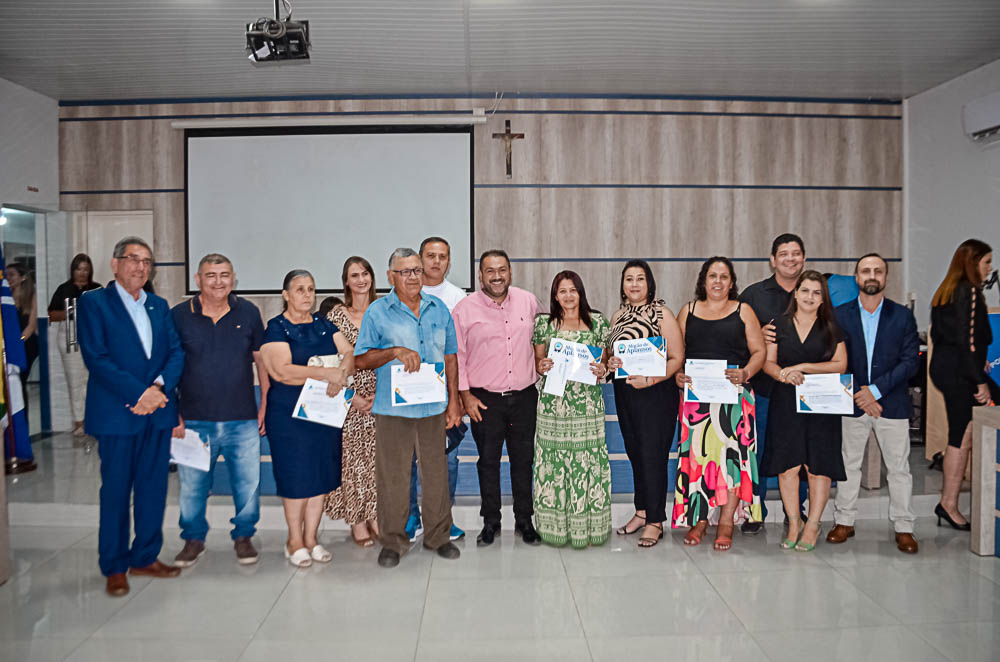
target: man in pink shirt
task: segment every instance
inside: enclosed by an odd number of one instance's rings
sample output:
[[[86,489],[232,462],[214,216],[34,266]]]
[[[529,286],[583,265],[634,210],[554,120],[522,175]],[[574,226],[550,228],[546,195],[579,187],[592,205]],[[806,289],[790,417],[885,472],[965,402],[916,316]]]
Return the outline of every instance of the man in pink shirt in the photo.
[[[537,397],[534,351],[531,339],[539,303],[534,295],[522,289],[511,287],[511,270],[509,258],[502,249],[483,252],[479,265],[480,289],[457,304],[452,312],[458,343],[459,389],[462,400],[471,421],[471,430],[479,452],[477,466],[481,495],[481,514],[485,524],[476,541],[479,546],[491,545],[500,530],[501,516],[500,483],[500,464],[503,445],[506,440],[509,459],[516,533],[527,543],[537,545],[541,540],[533,525],[532,478]]]

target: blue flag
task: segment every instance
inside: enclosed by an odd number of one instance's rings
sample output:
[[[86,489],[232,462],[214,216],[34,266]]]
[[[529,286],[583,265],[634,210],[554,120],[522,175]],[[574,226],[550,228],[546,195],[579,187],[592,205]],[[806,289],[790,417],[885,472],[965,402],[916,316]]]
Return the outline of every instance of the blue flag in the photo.
[[[20,461],[33,460],[29,431],[21,387],[21,379],[27,380],[27,358],[18,316],[11,289],[2,270],[5,263],[0,245],[0,315],[2,322],[0,345],[5,353],[7,366],[16,366],[17,370],[8,370],[8,381],[10,392],[0,387],[0,425],[4,430],[4,448],[6,460],[15,455]],[[7,408],[11,409],[10,426],[7,425]]]

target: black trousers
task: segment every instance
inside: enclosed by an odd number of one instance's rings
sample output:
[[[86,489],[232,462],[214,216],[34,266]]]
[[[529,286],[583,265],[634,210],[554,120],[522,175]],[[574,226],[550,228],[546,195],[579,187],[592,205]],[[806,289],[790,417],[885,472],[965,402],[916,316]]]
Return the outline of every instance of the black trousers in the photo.
[[[637,511],[645,510],[648,523],[659,523],[667,520],[666,507],[669,453],[677,422],[679,402],[679,391],[673,379],[669,379],[647,388],[637,389],[626,384],[625,379],[616,379],[613,384],[619,425],[623,436],[626,452],[632,466],[634,478],[634,503]]]
[[[478,449],[479,456],[477,468],[481,494],[481,514],[485,523],[498,524],[501,520],[500,466],[503,446],[506,441],[509,461],[514,514],[517,522],[530,521],[533,515],[532,489],[535,427],[538,392],[534,385],[506,395],[477,388],[470,388],[471,394],[481,400],[488,409],[480,411],[482,422],[471,422],[471,430]]]

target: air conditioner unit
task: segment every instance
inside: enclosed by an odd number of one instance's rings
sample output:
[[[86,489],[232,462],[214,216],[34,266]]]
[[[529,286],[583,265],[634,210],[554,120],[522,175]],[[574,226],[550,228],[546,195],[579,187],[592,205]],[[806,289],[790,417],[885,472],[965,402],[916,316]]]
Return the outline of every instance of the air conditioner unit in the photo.
[[[975,142],[984,146],[995,143],[1000,142],[1000,91],[992,94],[965,105],[963,109],[963,125],[967,136]]]

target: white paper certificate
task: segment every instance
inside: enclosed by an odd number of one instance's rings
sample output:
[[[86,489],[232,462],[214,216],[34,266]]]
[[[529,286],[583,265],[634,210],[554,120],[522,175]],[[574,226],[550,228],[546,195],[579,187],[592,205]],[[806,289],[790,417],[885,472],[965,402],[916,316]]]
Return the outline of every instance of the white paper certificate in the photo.
[[[206,472],[210,470],[210,449],[208,444],[203,443],[199,435],[191,429],[186,429],[184,438],[171,437],[171,460],[177,464],[186,466]]]
[[[392,406],[405,406],[417,404],[438,403],[447,402],[447,392],[444,362],[430,364],[421,362],[418,372],[407,373],[402,364],[392,364],[391,370]]]
[[[726,378],[725,373],[728,366],[726,360],[687,359],[685,363],[685,373],[693,381],[685,385],[684,402],[702,402],[711,403],[734,404],[738,402],[738,387]]]
[[[667,360],[665,339],[661,337],[650,337],[627,340],[620,340],[614,344],[614,353],[622,362],[622,366],[616,370],[615,378],[624,378],[632,376],[665,377],[667,368]]]
[[[803,384],[796,386],[796,413],[811,413],[848,415],[854,413],[853,385],[853,374],[813,374],[805,375]]]
[[[550,342],[550,346],[547,358],[553,359],[553,367],[547,374],[543,392],[562,397],[566,381],[575,381],[591,385],[597,385],[597,378],[590,369],[590,363],[599,361],[604,352],[601,348],[558,338],[553,338]]]
[[[353,389],[342,389],[336,396],[331,397],[326,394],[327,382],[312,379],[307,379],[303,385],[298,399],[293,410],[292,417],[298,419],[338,428],[342,428],[348,412],[354,393]]]

